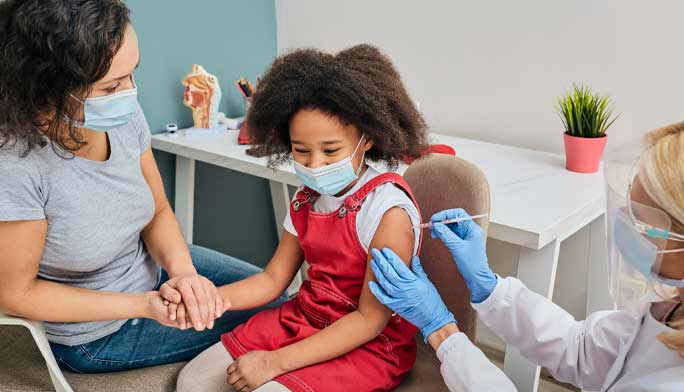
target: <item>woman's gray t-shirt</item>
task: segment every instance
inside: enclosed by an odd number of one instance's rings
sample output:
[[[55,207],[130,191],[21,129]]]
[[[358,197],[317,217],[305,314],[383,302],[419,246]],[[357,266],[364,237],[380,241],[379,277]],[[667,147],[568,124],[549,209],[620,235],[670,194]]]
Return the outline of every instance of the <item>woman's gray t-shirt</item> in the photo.
[[[114,292],[137,293],[152,290],[158,282],[161,270],[151,258],[141,238],[141,231],[153,218],[155,209],[153,196],[141,172],[140,158],[150,145],[150,132],[142,109],[138,108],[137,113],[128,124],[108,132],[111,153],[107,161],[101,162],[75,157],[63,160],[50,145],[32,151],[23,159],[18,152],[20,142],[14,147],[0,149],[0,221],[35,220],[47,219],[48,228],[38,274],[39,278],[82,288]],[[84,344],[116,332],[127,320],[69,323],[45,323],[49,341],[67,345]],[[9,262],[28,262],[18,259]]]

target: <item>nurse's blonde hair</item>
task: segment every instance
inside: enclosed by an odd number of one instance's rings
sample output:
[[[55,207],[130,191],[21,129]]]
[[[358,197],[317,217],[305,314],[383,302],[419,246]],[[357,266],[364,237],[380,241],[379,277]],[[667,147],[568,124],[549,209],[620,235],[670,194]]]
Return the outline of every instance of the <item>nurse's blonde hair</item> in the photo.
[[[667,213],[672,219],[672,232],[684,233],[684,122],[679,122],[650,132],[646,137],[647,150],[643,158],[640,177],[642,185],[651,199]],[[666,346],[684,356],[684,316],[680,316],[667,324],[676,331],[662,333],[658,335],[658,339]],[[672,296],[667,299],[671,300]]]

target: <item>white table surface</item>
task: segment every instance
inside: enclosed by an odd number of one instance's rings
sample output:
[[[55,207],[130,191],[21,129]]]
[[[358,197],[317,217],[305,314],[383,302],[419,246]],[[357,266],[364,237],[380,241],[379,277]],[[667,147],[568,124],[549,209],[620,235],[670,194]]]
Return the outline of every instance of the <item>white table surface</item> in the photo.
[[[473,163],[482,169],[489,181],[491,194],[491,203],[489,237],[533,249],[540,249],[556,239],[564,239],[602,214],[605,208],[602,174],[579,174],[565,170],[564,156],[555,154],[431,133],[431,142],[452,145],[459,156]],[[291,164],[285,164],[273,170],[266,167],[266,158],[249,157],[245,152],[248,146],[237,145],[237,131],[228,131],[216,136],[185,136],[182,131],[175,136],[159,134],[153,136],[153,148],[176,155],[209,163],[259,177],[291,185],[300,185]],[[398,172],[403,173],[407,166],[402,165]]]

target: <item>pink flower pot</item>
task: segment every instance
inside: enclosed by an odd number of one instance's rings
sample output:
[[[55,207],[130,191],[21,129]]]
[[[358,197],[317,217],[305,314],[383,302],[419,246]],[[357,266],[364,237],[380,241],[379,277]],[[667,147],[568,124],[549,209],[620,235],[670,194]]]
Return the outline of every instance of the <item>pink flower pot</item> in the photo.
[[[571,171],[581,173],[594,173],[598,171],[601,159],[607,140],[607,135],[600,138],[585,138],[572,136],[564,133],[564,143],[566,155],[566,168]]]

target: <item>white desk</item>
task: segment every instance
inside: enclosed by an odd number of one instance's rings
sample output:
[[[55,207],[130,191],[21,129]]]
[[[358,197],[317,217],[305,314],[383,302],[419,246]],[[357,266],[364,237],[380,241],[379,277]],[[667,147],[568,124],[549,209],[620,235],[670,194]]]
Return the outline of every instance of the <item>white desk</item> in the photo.
[[[457,155],[479,166],[488,178],[491,192],[491,203],[489,237],[518,246],[520,250],[517,277],[531,289],[552,300],[561,242],[588,224],[591,231],[590,237],[587,311],[609,307],[606,266],[603,176],[599,174],[578,174],[564,170],[564,156],[436,134],[431,134],[432,142],[451,145],[457,151]],[[255,158],[244,154],[248,147],[237,145],[237,131],[228,131],[218,136],[186,136],[182,131],[174,137],[164,134],[153,135],[152,148],[176,155],[175,211],[186,239],[192,243],[194,188],[194,164],[197,160],[269,180],[273,202],[276,224],[280,231],[290,202],[287,186],[300,184],[291,165],[284,165],[274,170],[266,168],[266,158]],[[540,368],[527,360],[515,349],[509,347],[506,352],[504,369],[520,391],[537,391]],[[293,283],[292,290],[298,288],[299,281]],[[401,165],[399,172],[404,172],[407,166]]]

